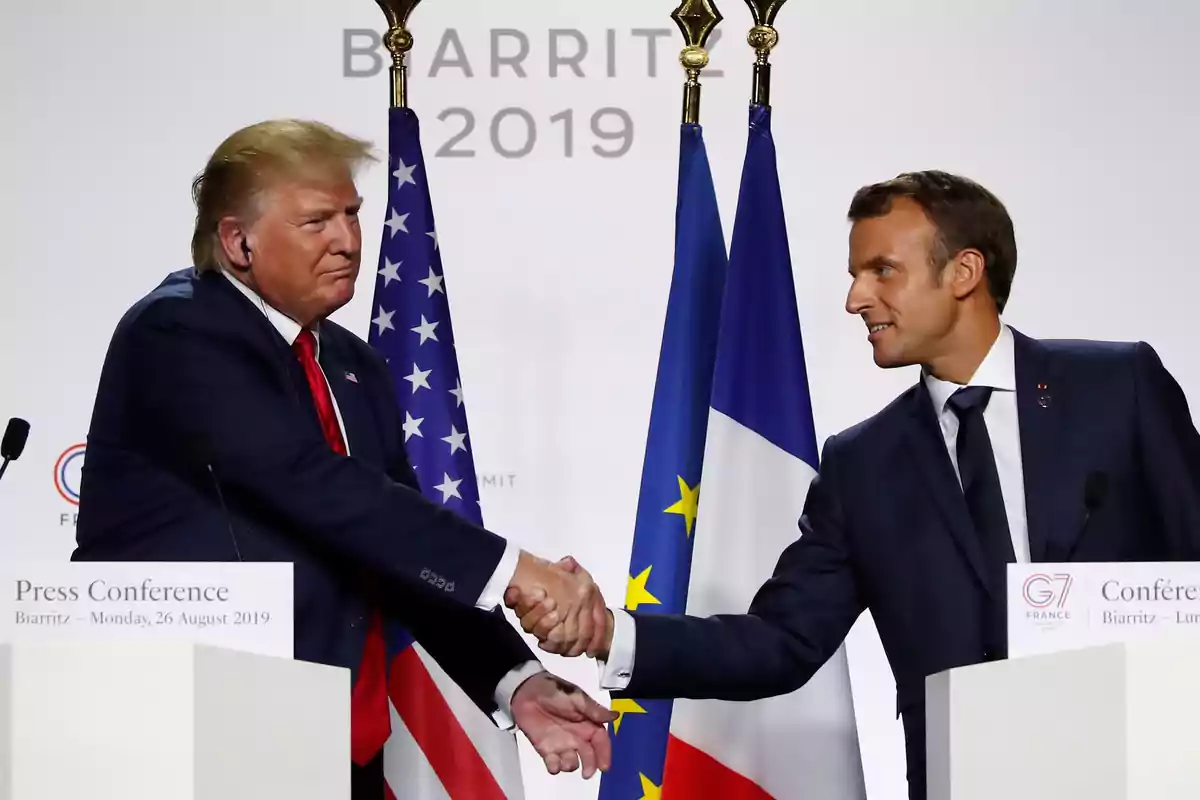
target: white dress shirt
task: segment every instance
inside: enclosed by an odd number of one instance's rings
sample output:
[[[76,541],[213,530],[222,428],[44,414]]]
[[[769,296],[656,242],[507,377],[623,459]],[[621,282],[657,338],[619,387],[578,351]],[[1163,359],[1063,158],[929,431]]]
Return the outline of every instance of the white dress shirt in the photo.
[[[539,661],[531,660],[515,667],[498,682],[494,698],[498,707],[493,717],[499,727],[506,730],[512,728],[514,724],[511,714],[511,699],[516,690],[526,679],[542,672],[544,668]],[[476,604],[479,609],[489,610],[501,604],[510,579],[515,571],[520,550],[509,541],[498,565]],[[303,329],[297,322],[270,305],[251,288],[228,272],[223,270],[223,275],[264,314],[289,346],[293,345]],[[350,450],[341,413],[331,386],[329,392],[343,440],[349,455]],[[313,330],[319,369],[320,339],[319,330]],[[325,376],[327,387],[329,379]]]
[[[992,387],[993,391],[983,415],[993,450],[1017,563],[1028,563],[1029,549],[1016,395],[1014,338],[1010,329],[1002,324],[999,336],[967,385]],[[614,628],[608,661],[599,661],[601,689],[619,692],[628,686],[634,669],[636,633],[634,620],[625,610],[613,609]],[[947,401],[961,386],[923,373],[923,380],[930,395],[955,473],[959,474],[956,451],[959,419]]]
[[[1017,563],[1028,563],[1030,559],[1016,392],[1014,341],[1011,330],[1002,324],[1000,335],[966,386],[990,386],[993,390],[983,415],[994,456],[1014,551]],[[949,399],[961,386],[925,374],[924,381],[932,400],[955,473],[959,474],[956,445],[959,423],[958,415],[948,405]]]

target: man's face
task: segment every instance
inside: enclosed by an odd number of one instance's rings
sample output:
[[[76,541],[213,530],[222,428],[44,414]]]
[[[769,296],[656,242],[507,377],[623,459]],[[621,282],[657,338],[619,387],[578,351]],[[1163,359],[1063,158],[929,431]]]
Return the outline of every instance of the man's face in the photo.
[[[361,259],[361,233],[358,214],[362,201],[350,176],[346,174],[325,182],[280,182],[270,188],[262,198],[261,214],[249,230],[248,241],[252,256],[251,269],[248,274],[259,293],[272,305],[307,326],[330,315],[352,299]]]
[[[935,243],[936,228],[916,203],[906,198],[896,198],[889,213],[879,217],[858,221],[852,227],[849,240],[849,268],[852,280],[845,307],[849,313],[861,316],[866,323],[876,365],[887,368],[929,363],[937,357],[957,318],[958,307],[950,285],[948,266],[935,269],[930,262],[930,252]]]

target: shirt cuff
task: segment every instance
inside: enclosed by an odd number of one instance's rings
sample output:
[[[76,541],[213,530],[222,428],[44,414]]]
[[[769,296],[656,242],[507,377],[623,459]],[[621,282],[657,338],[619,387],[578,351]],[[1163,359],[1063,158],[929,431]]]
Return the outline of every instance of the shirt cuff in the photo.
[[[516,570],[521,550],[511,542],[506,542],[505,550],[494,572],[477,601],[476,606],[484,610],[490,610],[503,604],[504,595]]]
[[[515,727],[515,721],[512,715],[512,698],[518,688],[528,679],[546,671],[544,667],[539,661],[530,660],[514,668],[501,679],[497,686],[494,697],[497,707],[492,717],[498,727],[504,730],[510,730]]]
[[[631,615],[621,609],[613,609],[613,635],[607,661],[596,660],[600,671],[600,689],[607,691],[622,691],[630,684],[635,660],[636,625]]]

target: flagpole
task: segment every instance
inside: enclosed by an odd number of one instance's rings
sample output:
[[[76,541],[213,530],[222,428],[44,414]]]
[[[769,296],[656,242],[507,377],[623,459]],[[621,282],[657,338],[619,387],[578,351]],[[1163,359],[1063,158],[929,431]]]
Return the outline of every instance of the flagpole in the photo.
[[[747,42],[756,51],[756,57],[753,74],[752,105],[770,107],[771,73],[770,54],[779,41],[778,32],[774,26],[775,19],[786,0],[745,0],[753,15],[755,25],[747,36]]]
[[[390,69],[392,97],[391,104],[392,108],[408,108],[408,93],[406,56],[413,46],[413,37],[407,27],[408,17],[422,0],[375,0],[388,18],[389,29],[382,39],[391,55],[393,63]]]
[[[700,72],[709,64],[709,55],[706,49],[708,38],[723,18],[713,0],[682,0],[681,4],[671,15],[684,37],[686,44],[680,56],[680,63],[684,67],[687,78],[684,89],[683,124],[699,124],[701,85],[699,81]]]

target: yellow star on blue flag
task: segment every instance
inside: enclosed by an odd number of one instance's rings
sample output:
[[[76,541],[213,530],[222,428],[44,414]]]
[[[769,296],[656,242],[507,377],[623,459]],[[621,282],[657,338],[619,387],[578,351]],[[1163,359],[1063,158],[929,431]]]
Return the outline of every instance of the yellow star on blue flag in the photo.
[[[625,609],[635,611],[643,604],[661,605],[661,601],[650,593],[647,587],[652,567],[648,567],[636,576],[631,576],[628,582]]]
[[[644,774],[639,773],[639,778],[641,782],[641,790],[643,794],[640,800],[661,800],[662,793],[661,786],[656,784],[652,781]]]
[[[682,476],[677,476],[680,494],[680,499],[664,510],[667,513],[677,514],[684,517],[687,534],[690,538],[697,515],[699,498],[699,484],[690,488]]]
[[[611,710],[617,714],[617,718],[612,723],[612,732],[614,736],[619,734],[621,724],[624,719],[625,714],[645,714],[646,710],[635,701],[628,699],[614,699],[611,704]]]

